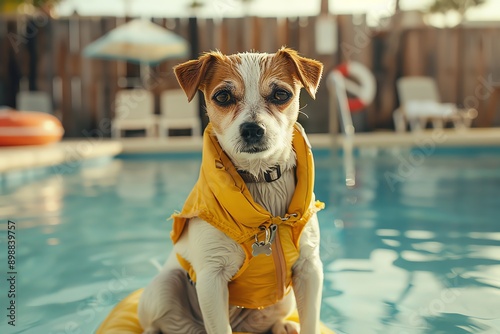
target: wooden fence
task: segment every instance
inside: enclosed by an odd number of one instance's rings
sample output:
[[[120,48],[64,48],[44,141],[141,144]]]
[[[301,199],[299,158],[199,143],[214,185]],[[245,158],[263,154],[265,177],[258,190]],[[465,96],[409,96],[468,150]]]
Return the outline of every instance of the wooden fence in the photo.
[[[430,28],[405,31],[378,32],[370,30],[364,20],[355,20],[350,16],[337,16],[339,48],[337,53],[330,55],[321,55],[316,52],[315,33],[316,17],[282,18],[229,18],[221,20],[197,19],[199,42],[197,48],[200,52],[217,49],[225,53],[233,53],[252,49],[264,52],[274,52],[283,45],[297,49],[301,54],[322,61],[325,66],[325,75],[339,63],[348,59],[360,61],[372,69],[377,79],[378,91],[376,99],[365,113],[363,118],[366,130],[392,127],[391,113],[397,105],[395,80],[402,75],[430,75],[437,79],[444,101],[466,104],[475,103],[480,109],[488,98],[488,87],[481,88],[484,80],[500,82],[500,47],[498,41],[500,28],[439,30]],[[0,104],[15,107],[15,97],[20,89],[41,90],[52,94],[54,106],[63,122],[67,136],[74,137],[83,135],[97,129],[99,133],[109,135],[109,119],[113,117],[113,99],[124,77],[138,77],[139,66],[119,61],[108,61],[83,58],[81,52],[86,45],[126,21],[110,17],[79,17],[56,19],[40,16],[29,20],[0,18]],[[328,132],[328,92],[323,78],[316,101],[311,99],[306,94],[302,94],[302,105],[308,105],[303,110],[310,118],[299,118],[309,132]],[[163,62],[154,68],[151,89],[156,95],[158,104],[158,95],[162,90],[178,87],[170,68],[185,59]],[[188,39],[190,35],[188,19],[152,19],[157,23]],[[483,94],[478,97],[478,90]]]
[[[419,75],[432,76],[436,81],[443,101],[455,103],[460,106],[477,109],[479,114],[474,126],[492,126],[487,120],[486,112],[495,87],[500,87],[500,26],[486,28],[459,28],[442,30],[429,28],[407,31],[404,36],[400,59],[400,76]]]

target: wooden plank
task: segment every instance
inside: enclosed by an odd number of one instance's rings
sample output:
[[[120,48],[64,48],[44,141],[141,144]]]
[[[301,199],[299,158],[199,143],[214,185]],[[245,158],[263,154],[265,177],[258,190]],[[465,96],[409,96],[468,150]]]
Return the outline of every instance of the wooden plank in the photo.
[[[71,80],[72,76],[70,72],[71,68],[69,49],[69,24],[68,20],[58,20],[58,24],[57,29],[60,33],[57,45],[57,72],[61,82],[61,99],[60,106],[62,114],[62,123],[65,130],[65,137],[73,137],[77,136],[74,117],[72,107],[72,99]]]
[[[339,17],[339,40],[340,46],[339,50],[340,52],[340,62],[344,62],[353,59],[353,55],[355,55],[361,52],[358,47],[354,44],[354,29],[351,15],[344,15]]]
[[[492,73],[492,66],[495,62],[492,57],[492,44],[495,44],[495,39],[492,37],[490,29],[485,28],[477,32],[481,35],[478,37],[481,41],[481,46],[479,58],[480,58],[478,66],[478,84],[474,91],[475,95],[479,101],[478,112],[478,116],[482,114],[485,115],[490,107],[490,101],[494,90],[491,86],[491,80],[488,79]],[[473,123],[477,125],[481,124],[479,116],[478,119]],[[485,125],[492,125],[491,123]]]
[[[373,45],[372,41],[373,33],[367,22],[367,18],[366,15],[363,15],[363,20],[360,26],[359,37],[357,38],[361,38],[361,43],[363,43],[362,48],[363,50],[360,55],[360,61],[369,68],[373,68]]]
[[[9,83],[9,77],[8,72],[10,59],[9,54],[11,52],[11,48],[9,39],[8,20],[0,20],[0,64],[4,64],[4,66],[0,66],[0,105],[8,105]]]
[[[241,42],[241,50],[244,51],[251,51],[254,47],[254,35],[256,34],[255,25],[254,27],[255,22],[254,17],[245,17],[241,19],[242,21]]]
[[[309,34],[310,30],[309,29],[309,18],[307,17],[299,17],[298,19],[299,33],[299,43],[297,51],[298,51],[303,54],[309,54],[310,52],[310,48],[309,39],[311,38]]]
[[[44,52],[46,59],[45,63],[46,71],[44,80],[46,81],[46,88],[50,95],[52,100],[52,104],[55,112],[55,103],[53,87],[53,79],[55,75],[55,71],[53,59],[55,55],[54,47],[52,47],[53,43],[54,33],[53,28],[54,30],[54,19],[50,18],[49,19],[45,28],[46,32],[46,39],[45,43]]]
[[[222,53],[227,54],[229,51],[228,41],[228,37],[230,34],[227,24],[227,19],[222,19],[224,20],[221,20],[217,28],[218,28],[216,32],[217,40],[217,47]]]
[[[474,93],[478,100],[478,117],[473,123],[478,126],[488,126],[488,112],[491,108],[488,102],[491,101],[491,97],[493,90],[487,83],[487,78],[491,70],[491,52],[492,46],[489,44],[491,43],[489,29],[481,29],[480,37],[481,41],[480,45],[481,49],[479,50],[481,61],[478,65],[478,70],[480,73],[478,77],[478,85],[475,89]]]
[[[262,33],[262,21],[257,17],[252,17],[253,36],[251,42],[251,49],[255,51],[260,52],[261,39]]]
[[[97,106],[96,85],[101,81],[96,78],[99,69],[96,68],[98,61],[85,57],[81,57],[80,80],[81,78],[81,110],[79,120],[80,131],[88,130],[97,126]],[[79,20],[80,41],[81,49],[82,50],[99,36],[99,24],[100,19],[87,18]]]
[[[181,18],[179,19],[175,19],[176,25],[174,31],[174,32],[187,40],[189,40],[190,36],[189,27],[189,20],[186,18]]]
[[[437,41],[438,36],[437,35],[435,29],[430,27],[429,29],[421,30],[421,35],[420,42],[425,53],[423,61],[424,63],[424,75],[431,76],[436,78],[437,74],[437,54],[436,49],[438,48]]]
[[[213,19],[198,19],[198,29],[199,43],[199,47],[200,53],[210,51],[214,44],[213,32],[214,26]]]
[[[277,37],[275,33],[277,28],[277,19],[270,17],[263,18],[258,18],[262,26],[262,29],[260,33],[260,38],[261,36],[259,48],[260,52],[267,52],[271,53],[275,52],[279,48],[277,40]]]
[[[90,62],[92,75],[91,77],[94,83],[90,88],[91,108],[93,114],[91,118],[91,124],[92,128],[89,131],[95,130],[96,133],[92,134],[91,132],[87,135],[103,136],[109,132],[109,122],[105,122],[109,115],[106,111],[107,107],[105,103],[105,91],[106,87],[105,78],[105,67],[111,67],[109,66],[104,66],[103,62],[96,59]],[[102,17],[96,19],[91,27],[90,39],[84,42],[90,43],[103,35],[102,33],[105,23],[106,18]]]
[[[300,45],[299,44],[299,30],[300,32],[299,22],[297,17],[289,17],[286,21],[287,34],[287,38],[286,42],[287,46],[293,49],[298,50]]]
[[[478,79],[482,73],[481,68],[485,68],[481,59],[481,40],[480,35],[482,34],[475,29],[468,29],[466,30],[462,30],[463,40],[462,52],[463,58],[461,66],[462,71],[461,76],[459,79],[461,82],[460,103],[466,107],[480,109],[480,101],[476,95],[476,88],[478,88],[480,84]]]
[[[249,34],[245,31],[245,18],[238,18],[233,23],[235,28],[233,34],[237,37],[234,49],[230,52],[233,53],[245,52],[249,50],[245,47],[245,35]]]
[[[423,62],[422,60],[423,56],[421,50],[421,44],[420,35],[418,29],[413,31],[407,31],[405,35],[405,39],[404,58],[405,56],[404,75],[407,76],[419,76],[423,75],[425,71],[423,67]]]
[[[493,92],[493,89],[488,81],[489,74],[491,74],[489,62],[494,62],[490,57],[490,52],[491,48],[490,44],[490,40],[486,29],[475,29],[467,33],[466,39],[468,40],[467,44],[477,48],[469,51],[466,59],[468,63],[466,77],[463,79],[473,81],[468,85],[464,86],[464,92],[466,96],[463,104],[467,107],[470,105],[478,110],[479,118],[474,123],[478,125],[482,123],[481,120],[488,110],[490,98]]]
[[[287,43],[288,36],[287,23],[287,19],[280,16],[277,20],[277,33],[276,31],[277,39],[277,46],[280,48],[284,46],[288,46]]]
[[[446,35],[445,37],[447,40],[449,48],[444,44],[440,44],[441,49],[442,48],[446,47],[447,59],[442,60],[447,64],[441,63],[440,65],[448,69],[446,73],[446,80],[441,84],[445,85],[450,86],[449,95],[445,100],[451,102],[458,103],[459,92],[455,83],[460,80],[459,75],[461,68],[459,61],[461,56],[460,43],[460,32],[456,29],[452,29],[445,31]]]
[[[102,95],[102,101],[104,108],[102,112],[102,119],[99,120],[100,128],[104,135],[110,135],[110,121],[114,116],[114,99],[119,86],[117,85],[118,79],[118,66],[116,63],[110,64],[102,60],[94,60],[99,63],[102,69],[101,74],[101,78],[103,90]],[[102,20],[101,26],[101,35],[102,35],[116,27],[116,20],[113,18],[107,17]]]
[[[26,28],[27,24],[27,20],[26,16],[20,16],[15,23],[15,29],[13,32],[16,36],[16,37],[19,42],[14,49],[15,58],[20,72],[19,90],[25,90],[29,89],[29,72],[30,57],[28,49],[28,45],[30,41],[30,35]]]
[[[62,88],[60,74],[59,70],[60,62],[60,54],[58,49],[61,38],[60,21],[58,20],[52,20],[50,24],[51,30],[51,39],[49,45],[51,52],[51,56],[49,60],[51,69],[51,88],[53,100],[53,104],[55,115],[61,119],[62,119],[63,115],[62,100]]]
[[[227,29],[226,41],[227,45],[226,48],[225,53],[232,54],[244,51],[242,42],[243,38],[241,28],[242,27],[241,23],[242,23],[240,18],[225,18],[224,21],[225,28]]]
[[[360,15],[362,16],[350,17],[349,24],[346,30],[347,30],[348,35],[344,37],[348,38],[347,42],[351,44],[348,54],[350,54],[349,59],[364,64],[370,68],[372,61],[372,55],[371,32],[369,27],[366,21],[366,15]]]
[[[491,47],[490,65],[490,69],[485,78],[490,88],[490,95],[487,100],[488,105],[493,98],[494,91],[491,85],[500,86],[500,62],[497,60],[500,59],[500,43],[498,43],[499,30],[497,27],[496,29],[490,28],[489,35],[489,44]],[[493,112],[497,119],[493,118],[492,123],[486,125],[488,126],[499,126],[500,122],[498,118],[500,113],[498,106]]]
[[[72,123],[74,137],[78,137],[82,136],[82,131],[87,123],[87,115],[84,115],[83,109],[82,82],[82,66],[81,43],[81,26],[85,19],[81,19],[77,16],[68,17],[67,24],[69,33],[67,37],[68,39],[69,51],[67,55],[69,64],[69,82],[71,94],[70,109],[72,115],[73,125]]]
[[[33,80],[37,91],[41,91],[48,92],[48,86],[50,86],[49,82],[47,82],[48,59],[47,54],[47,40],[48,36],[47,21],[46,16],[42,16],[31,19],[33,23],[36,32],[34,49],[35,50],[34,60],[36,64],[34,76]]]
[[[436,35],[436,41],[434,45],[436,54],[435,61],[435,74],[436,82],[439,87],[442,101],[451,102],[456,103],[456,95],[457,97],[456,85],[451,84],[458,78],[456,76],[458,68],[456,52],[457,52],[457,34],[456,30],[444,29],[431,29]]]

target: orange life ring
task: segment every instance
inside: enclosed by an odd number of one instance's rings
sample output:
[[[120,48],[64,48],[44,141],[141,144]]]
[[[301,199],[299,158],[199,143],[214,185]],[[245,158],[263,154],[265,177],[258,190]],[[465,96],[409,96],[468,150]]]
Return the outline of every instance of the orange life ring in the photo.
[[[38,112],[30,112],[7,110],[2,110],[0,113],[0,146],[42,145],[52,143],[60,140],[64,134],[64,130],[60,121],[54,116],[46,113]]]
[[[348,97],[348,105],[351,112],[356,112],[362,110],[372,102],[375,96],[376,90],[376,81],[371,71],[362,64],[354,61],[349,61],[338,66],[334,69],[343,75],[343,77],[346,78],[345,87],[348,92],[356,97]],[[354,78],[358,83],[348,80],[350,77]]]

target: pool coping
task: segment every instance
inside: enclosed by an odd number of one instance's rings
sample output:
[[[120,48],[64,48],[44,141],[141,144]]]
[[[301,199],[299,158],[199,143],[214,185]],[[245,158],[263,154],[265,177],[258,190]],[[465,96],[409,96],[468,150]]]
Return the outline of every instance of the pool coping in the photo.
[[[423,131],[402,133],[386,132],[374,132],[372,136],[366,133],[356,134],[355,146],[360,147],[376,147],[413,146],[417,147],[423,144],[432,144],[437,147],[478,146],[500,146],[500,128],[474,128],[470,129],[459,130],[453,129],[431,129]]]
[[[458,146],[500,146],[500,128],[475,128],[466,130],[446,129],[433,129],[417,132],[398,133],[391,131],[381,131],[365,133],[359,133],[354,136],[353,145],[356,148],[371,147],[387,148],[394,147],[405,147],[418,146],[425,143],[443,147]],[[158,153],[200,152],[202,147],[202,138],[182,137],[161,140],[156,138],[125,138],[119,139],[123,146],[123,154]],[[343,135],[334,136],[329,134],[308,134],[309,140],[313,148],[323,148],[342,147],[346,141]]]
[[[112,157],[121,153],[123,149],[122,145],[119,141],[99,139],[69,139],[54,144],[39,146],[30,146],[0,147],[0,173],[5,173],[28,169],[55,166],[71,166],[83,161],[105,157]]]

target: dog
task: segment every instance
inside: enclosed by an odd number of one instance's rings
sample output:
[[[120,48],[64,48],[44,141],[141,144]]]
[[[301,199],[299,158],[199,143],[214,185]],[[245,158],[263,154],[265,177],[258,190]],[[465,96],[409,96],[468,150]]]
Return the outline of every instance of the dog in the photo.
[[[217,51],[204,54],[198,58],[175,66],[173,72],[190,102],[200,89],[205,97],[206,109],[210,122],[204,134],[202,165],[198,181],[188,198],[182,212],[175,214],[171,236],[174,243],[174,250],[161,271],[144,290],[138,308],[138,316],[145,333],[181,334],[190,333],[229,334],[233,332],[287,334],[297,333],[320,334],[319,321],[323,273],[319,252],[319,227],[316,212],[322,208],[322,203],[315,201],[312,189],[314,167],[309,143],[301,126],[297,122],[299,111],[299,94],[302,87],[315,99],[324,66],[320,62],[300,56],[295,50],[282,48],[273,54],[261,53],[240,53],[227,56]],[[300,324],[286,320],[287,316],[297,308]]]

